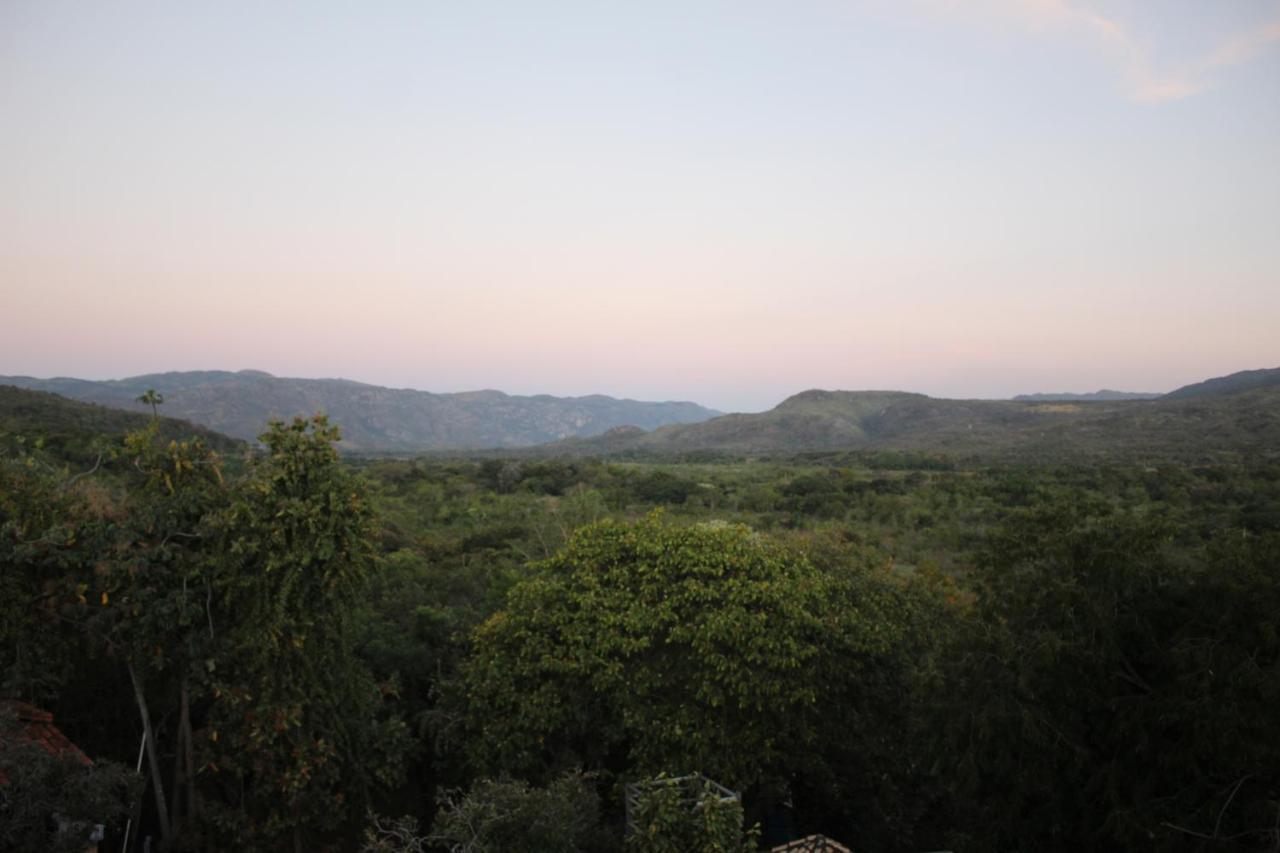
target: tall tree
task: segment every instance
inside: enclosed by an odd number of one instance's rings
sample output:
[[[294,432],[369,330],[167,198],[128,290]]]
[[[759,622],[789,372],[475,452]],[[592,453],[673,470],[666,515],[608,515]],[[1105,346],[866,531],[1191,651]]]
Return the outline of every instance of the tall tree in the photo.
[[[273,424],[261,438],[267,452],[252,461],[250,473],[216,523],[221,543],[215,594],[230,620],[219,628],[220,657],[210,679],[212,698],[204,743],[205,771],[220,793],[222,807],[214,817],[220,837],[248,849],[302,848],[307,838],[336,830],[347,819],[363,818],[373,786],[394,780],[404,745],[405,727],[381,708],[384,693],[351,652],[349,621],[373,566],[372,517],[360,483],[339,461],[334,446],[340,432],[322,416]]]
[[[216,658],[214,624],[215,543],[208,527],[211,516],[228,500],[219,458],[198,439],[164,442],[158,439],[158,422],[125,438],[130,463],[127,495],[110,524],[112,542],[96,559],[83,621],[92,636],[126,666],[142,725],[162,847],[171,845],[181,820],[197,811],[196,776],[191,710],[193,693]],[[162,743],[157,728],[158,713],[178,715],[167,743]],[[173,754],[173,771],[167,781],[160,764],[162,752]]]
[[[153,412],[153,419],[158,417],[158,412],[157,405],[164,403],[164,395],[154,389],[147,389],[144,393],[135,399],[138,402],[151,405]]]

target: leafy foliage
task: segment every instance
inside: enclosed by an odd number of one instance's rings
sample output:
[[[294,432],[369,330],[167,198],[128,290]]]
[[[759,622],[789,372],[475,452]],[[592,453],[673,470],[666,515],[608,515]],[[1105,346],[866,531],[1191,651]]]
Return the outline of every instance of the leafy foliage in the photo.
[[[213,816],[219,835],[250,845],[276,846],[303,833],[331,830],[365,815],[372,785],[394,781],[403,741],[403,724],[380,713],[384,693],[351,653],[350,616],[372,568],[370,513],[356,481],[339,463],[333,445],[339,433],[319,417],[274,425],[260,438],[266,448],[228,506],[213,522],[223,546],[215,592],[225,612],[236,617],[221,628],[221,655],[211,670],[205,770],[230,801]]]
[[[1280,539],[1234,536],[1214,543],[1203,562],[1189,562],[1170,551],[1168,529],[1139,518],[1085,520],[1066,515],[1033,516],[996,543],[990,569],[981,575],[981,607],[951,661],[949,711],[961,727],[949,726],[952,739],[943,749],[959,784],[956,823],[968,829],[967,849],[1058,848],[1083,845],[1179,850],[1193,843],[1234,841],[1263,847],[1280,843],[1273,820],[1280,809],[1280,740],[1274,736],[1274,709],[1280,701],[1280,648],[1275,617],[1280,611]]]
[[[82,598],[86,589],[71,581],[87,556],[80,548],[86,544],[77,519],[83,505],[76,497],[59,488],[55,479],[33,463],[29,456],[14,460],[0,460],[0,662],[3,666],[3,694],[42,704],[56,695],[73,670],[80,651],[75,636],[65,630],[63,609],[70,594],[72,602]]]
[[[579,530],[565,550],[512,590],[505,607],[476,631],[475,652],[464,670],[469,712],[477,732],[474,752],[481,766],[534,775],[579,762],[592,769],[656,773],[671,767],[697,767],[735,787],[776,786],[818,756],[825,703],[839,683],[830,681],[839,660],[850,673],[860,660],[884,653],[894,644],[893,624],[883,614],[882,590],[869,583],[862,589],[815,570],[803,556],[791,554],[744,528],[722,525],[674,527],[653,516],[631,525],[603,523]]]
[[[517,850],[533,853],[572,853],[600,848],[608,842],[600,837],[599,816],[599,799],[588,778],[579,772],[571,771],[554,778],[546,787],[535,787],[521,781],[482,779],[469,792],[449,791],[442,795],[432,840],[454,853],[500,853]]]

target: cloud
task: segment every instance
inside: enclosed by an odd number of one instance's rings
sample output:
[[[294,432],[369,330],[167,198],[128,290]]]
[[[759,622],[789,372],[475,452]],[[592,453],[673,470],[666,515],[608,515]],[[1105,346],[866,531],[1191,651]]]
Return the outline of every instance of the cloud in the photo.
[[[1252,31],[1244,33],[1223,42],[1213,51],[1205,57],[1201,64],[1201,71],[1206,72],[1219,68],[1242,64],[1254,58],[1272,46],[1280,43],[1280,17],[1277,18]]]
[[[1122,78],[1126,94],[1134,101],[1153,103],[1182,99],[1210,89],[1214,72],[1246,63],[1280,43],[1280,8],[1275,17],[1247,31],[1236,34],[1220,42],[1205,54],[1171,67],[1158,67],[1145,43],[1138,39],[1124,22],[1073,0],[926,0],[926,7],[952,14],[1010,19],[1033,31],[1076,32],[1088,39],[1106,56]]]

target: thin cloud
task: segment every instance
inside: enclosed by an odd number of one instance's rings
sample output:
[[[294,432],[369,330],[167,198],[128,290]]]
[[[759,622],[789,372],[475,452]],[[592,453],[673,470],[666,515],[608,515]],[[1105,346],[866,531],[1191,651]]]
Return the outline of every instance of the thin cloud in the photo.
[[[1211,87],[1214,72],[1249,62],[1280,43],[1280,15],[1252,29],[1225,39],[1204,55],[1170,69],[1157,66],[1148,50],[1123,21],[1069,0],[968,0],[936,0],[925,4],[928,8],[969,16],[976,14],[1011,19],[1035,31],[1072,31],[1085,35],[1106,55],[1122,77],[1127,95],[1134,101],[1153,103],[1172,101],[1195,95]]]
[[[1280,43],[1280,17],[1277,18],[1253,31],[1228,39],[1207,55],[1201,64],[1201,70],[1205,72],[1220,68],[1242,64],[1251,60],[1274,45]]]

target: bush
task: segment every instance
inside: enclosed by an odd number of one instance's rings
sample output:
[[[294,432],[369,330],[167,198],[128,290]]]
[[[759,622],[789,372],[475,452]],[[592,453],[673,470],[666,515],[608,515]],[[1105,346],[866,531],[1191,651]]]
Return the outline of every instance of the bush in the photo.
[[[506,853],[511,850],[529,853],[571,853],[598,848],[602,831],[599,824],[599,800],[587,776],[579,772],[567,772],[544,787],[533,787],[522,781],[485,779],[479,782],[465,796],[459,791],[446,792],[441,798],[432,839],[455,853]]]

